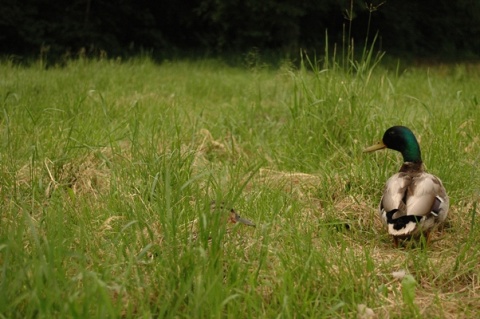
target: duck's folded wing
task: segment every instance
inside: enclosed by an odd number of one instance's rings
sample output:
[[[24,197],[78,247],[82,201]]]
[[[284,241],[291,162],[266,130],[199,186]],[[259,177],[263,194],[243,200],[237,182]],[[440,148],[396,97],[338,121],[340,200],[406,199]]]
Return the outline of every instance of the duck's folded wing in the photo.
[[[430,174],[423,174],[415,179],[409,189],[406,204],[406,209],[407,215],[426,216],[431,215],[429,214],[437,215],[439,211],[439,208],[443,202],[446,195],[443,186],[438,178]]]
[[[406,174],[402,173],[397,173],[388,179],[386,183],[380,206],[381,211],[389,212],[393,210],[399,210],[400,212],[404,211],[405,206],[405,202],[408,188],[412,182],[412,178]]]

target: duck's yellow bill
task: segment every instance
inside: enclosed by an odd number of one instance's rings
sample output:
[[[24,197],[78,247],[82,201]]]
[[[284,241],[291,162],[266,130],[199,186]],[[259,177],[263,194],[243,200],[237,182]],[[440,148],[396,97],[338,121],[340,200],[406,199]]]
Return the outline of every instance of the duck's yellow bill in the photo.
[[[381,140],[380,142],[376,144],[366,148],[365,150],[364,148],[364,152],[372,152],[382,149],[386,148],[386,146]]]

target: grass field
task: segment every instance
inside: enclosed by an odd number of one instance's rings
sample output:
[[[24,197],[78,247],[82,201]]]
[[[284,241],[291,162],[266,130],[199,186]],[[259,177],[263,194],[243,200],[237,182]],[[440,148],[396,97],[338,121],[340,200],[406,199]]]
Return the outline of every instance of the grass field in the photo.
[[[39,65],[21,67],[5,61],[0,64],[0,157],[0,318],[471,318],[480,315],[480,226],[478,219],[480,188],[480,65],[457,65],[390,69],[365,63],[346,73],[336,66],[306,60],[297,67],[286,61],[276,68],[266,66],[253,56],[240,68],[214,60],[154,62],[147,58],[125,61],[81,59],[47,69]],[[379,140],[388,126],[407,125],[418,135],[426,168],[442,179],[452,201],[447,226],[433,236],[433,242],[425,249],[411,246],[395,249],[376,213],[384,181],[401,167],[401,155],[390,150],[367,155],[361,150]],[[225,224],[224,214],[211,213],[210,200],[222,201],[258,226]]]

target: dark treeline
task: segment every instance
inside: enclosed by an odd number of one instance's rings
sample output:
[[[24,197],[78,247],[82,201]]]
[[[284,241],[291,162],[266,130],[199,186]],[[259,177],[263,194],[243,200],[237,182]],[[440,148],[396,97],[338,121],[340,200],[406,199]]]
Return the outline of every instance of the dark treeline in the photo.
[[[377,45],[391,54],[421,57],[454,58],[478,58],[480,54],[480,1],[476,0],[394,0],[369,2],[353,0],[164,0],[157,1],[138,0],[0,0],[0,55],[36,56],[42,51],[54,56],[75,55],[81,52],[94,55],[104,51],[109,55],[128,55],[146,51],[161,55],[165,52],[208,52],[212,53],[235,52],[256,48],[281,52],[291,52],[300,49],[323,49],[327,30],[329,43],[341,45],[350,34],[356,45],[363,45],[368,33],[369,40],[378,32]]]

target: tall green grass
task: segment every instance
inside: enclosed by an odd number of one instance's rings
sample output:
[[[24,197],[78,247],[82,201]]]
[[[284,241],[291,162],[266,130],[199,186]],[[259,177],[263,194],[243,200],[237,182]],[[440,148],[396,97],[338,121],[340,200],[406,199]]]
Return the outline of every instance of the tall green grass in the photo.
[[[62,67],[19,67],[4,61],[1,65],[0,157],[1,217],[0,226],[0,316],[5,318],[100,317],[144,317],[187,318],[356,317],[365,306],[377,316],[390,318],[472,316],[478,313],[479,233],[477,218],[480,115],[478,101],[479,67],[473,64],[399,70],[384,69],[372,55],[369,62],[360,59],[356,69],[345,69],[335,63],[304,56],[299,68],[287,61],[275,70],[249,56],[245,67],[233,67],[216,60],[153,62],[147,58],[126,61],[102,60],[76,60]],[[361,150],[380,138],[386,128],[398,124],[409,126],[419,138],[426,167],[442,179],[452,200],[448,226],[427,249],[414,248],[395,249],[375,214],[384,181],[400,167],[399,155],[389,151],[366,155]],[[223,201],[257,224],[257,228],[225,225],[223,216],[210,213],[210,200]],[[392,274],[402,269],[411,277],[397,278]]]

